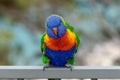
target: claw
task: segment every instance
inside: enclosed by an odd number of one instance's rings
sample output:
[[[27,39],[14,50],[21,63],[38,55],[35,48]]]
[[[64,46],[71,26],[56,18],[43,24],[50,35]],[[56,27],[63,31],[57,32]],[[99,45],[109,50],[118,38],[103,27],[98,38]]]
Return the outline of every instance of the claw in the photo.
[[[72,65],[70,64],[66,64],[66,67],[70,69],[71,72],[73,69]]]
[[[46,64],[43,66],[43,71],[45,71],[45,69],[50,67],[50,65]]]

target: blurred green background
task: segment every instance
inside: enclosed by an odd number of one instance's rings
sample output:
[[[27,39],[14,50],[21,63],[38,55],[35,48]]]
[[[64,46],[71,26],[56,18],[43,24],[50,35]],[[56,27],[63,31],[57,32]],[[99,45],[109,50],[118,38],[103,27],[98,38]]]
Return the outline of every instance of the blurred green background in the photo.
[[[79,65],[100,66],[120,65],[120,0],[0,0],[0,65],[42,65],[40,47],[40,39],[41,35],[45,30],[45,21],[48,16],[52,14],[56,14],[61,16],[72,25],[73,25],[75,29],[78,33],[81,38],[81,45],[80,45],[78,53],[76,55],[75,65]]]

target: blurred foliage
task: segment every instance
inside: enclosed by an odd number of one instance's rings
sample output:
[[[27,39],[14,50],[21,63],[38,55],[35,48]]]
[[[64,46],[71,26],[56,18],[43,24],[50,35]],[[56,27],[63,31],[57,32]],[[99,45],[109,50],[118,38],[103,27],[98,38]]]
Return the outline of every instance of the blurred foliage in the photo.
[[[107,53],[104,54],[106,54],[108,58],[105,63],[104,65],[107,64],[107,61],[111,61],[116,62],[112,65],[119,65],[120,59],[116,57],[109,58],[108,55],[115,55],[117,56],[119,55],[115,52],[108,49],[113,49],[119,52],[118,47],[119,49],[119,45],[113,40],[116,39],[119,41],[120,33],[120,13],[119,15],[120,9],[120,0],[68,0],[38,0],[0,0],[0,65],[41,65],[40,52],[40,47],[39,49],[41,35],[45,30],[45,21],[48,16],[52,14],[57,14],[63,16],[67,22],[68,21],[71,25],[73,25],[81,38],[81,45],[78,53],[76,57],[76,65],[91,65],[96,64],[97,66],[100,60],[104,56],[106,56],[100,52],[102,51]],[[94,56],[98,56],[98,53],[101,53],[100,58],[96,59],[95,63],[94,60],[92,60]],[[104,47],[106,44],[111,46]],[[88,64],[89,61],[91,61],[91,64]],[[112,47],[113,45],[114,43],[114,48]],[[108,42],[111,40],[111,43]],[[109,64],[107,65],[111,65],[113,64]],[[93,57],[91,56],[94,55]]]
[[[12,33],[8,31],[0,30],[0,34],[1,38],[3,37],[8,39],[12,38]]]
[[[9,64],[8,57],[9,53],[8,55],[9,52],[10,46],[10,40],[13,36],[13,34],[11,32],[0,30],[0,65],[8,65]]]
[[[7,45],[8,47],[7,43],[8,45],[9,41],[13,36],[14,35],[10,32],[6,31],[1,30],[3,31],[0,31],[0,49],[6,46]]]
[[[0,0],[0,5],[5,7],[9,7],[7,8],[11,7],[21,9],[23,9],[29,6],[30,4],[35,2],[37,0]]]

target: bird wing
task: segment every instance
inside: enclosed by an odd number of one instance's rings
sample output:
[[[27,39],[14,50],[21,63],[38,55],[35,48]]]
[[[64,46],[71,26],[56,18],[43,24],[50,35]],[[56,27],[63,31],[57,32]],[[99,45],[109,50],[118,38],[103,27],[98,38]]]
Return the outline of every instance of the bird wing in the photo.
[[[40,45],[42,56],[42,60],[45,65],[47,63],[51,60],[46,56],[45,55],[45,47],[44,38],[46,34],[46,32],[44,32],[41,38],[41,42],[40,40],[41,45]]]
[[[75,54],[78,50],[78,48],[80,44],[80,39],[79,35],[75,32],[77,43],[76,45],[76,49]]]
[[[42,35],[40,43],[42,44],[40,46],[42,54],[44,54],[44,50],[45,46],[44,42],[44,38],[46,34],[46,33],[45,31]]]

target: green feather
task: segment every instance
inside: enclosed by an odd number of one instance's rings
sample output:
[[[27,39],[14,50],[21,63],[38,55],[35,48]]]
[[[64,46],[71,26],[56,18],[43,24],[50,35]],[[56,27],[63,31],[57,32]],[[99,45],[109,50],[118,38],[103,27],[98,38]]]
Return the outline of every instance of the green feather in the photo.
[[[47,62],[48,60],[49,62],[49,58],[43,54],[42,55],[42,61],[45,65]]]
[[[77,42],[76,49],[76,53],[78,50],[78,48],[80,44],[80,39],[79,35],[75,32]]]
[[[74,56],[66,62],[69,62],[67,63],[73,65],[74,63]]]
[[[41,38],[41,39],[40,43],[41,41],[40,49],[41,47],[42,59],[43,63],[46,64],[47,62],[48,60],[49,62],[49,58],[46,56],[45,55],[44,49],[45,50],[44,38],[46,34],[46,32],[44,32]]]
[[[44,53],[44,47],[45,49],[44,42],[44,38],[46,34],[46,32],[44,32],[41,38],[41,42],[40,40],[41,45],[40,46],[42,54]]]

